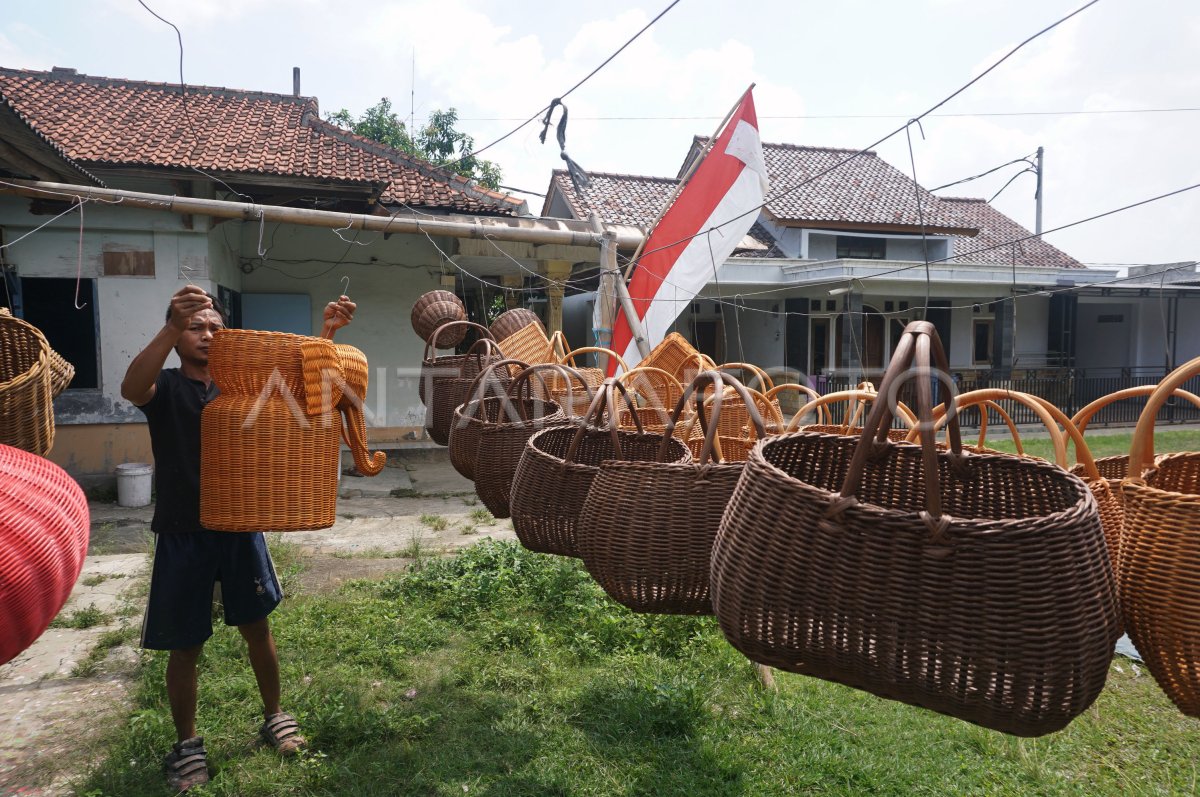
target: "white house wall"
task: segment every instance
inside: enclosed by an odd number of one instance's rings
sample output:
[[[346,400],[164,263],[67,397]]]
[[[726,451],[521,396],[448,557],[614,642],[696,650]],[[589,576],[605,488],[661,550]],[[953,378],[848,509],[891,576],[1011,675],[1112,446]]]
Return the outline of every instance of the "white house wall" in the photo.
[[[1015,304],[1015,367],[1019,369],[1023,367],[1023,360],[1031,365],[1027,367],[1041,367],[1044,362],[1047,349],[1049,322],[1049,297],[1039,297],[1020,298]]]

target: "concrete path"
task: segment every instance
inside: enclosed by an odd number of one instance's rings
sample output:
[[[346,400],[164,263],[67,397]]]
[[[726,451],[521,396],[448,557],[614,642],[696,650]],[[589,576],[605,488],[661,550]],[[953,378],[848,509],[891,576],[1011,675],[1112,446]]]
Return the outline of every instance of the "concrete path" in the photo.
[[[131,508],[95,503],[90,506],[92,526],[89,551],[78,583],[52,628],[16,659],[0,667],[0,797],[72,794],[71,781],[87,769],[93,735],[105,726],[104,717],[121,718],[127,709],[132,675],[141,654],[136,647],[148,580],[153,535],[149,529],[154,507]],[[335,526],[327,530],[270,535],[298,547],[306,567],[299,580],[300,593],[329,591],[348,579],[378,577],[405,570],[415,558],[447,554],[485,538],[514,539],[511,521],[494,519],[475,498],[473,484],[455,472],[442,449],[430,452],[393,454],[382,474],[373,478],[342,475]]]

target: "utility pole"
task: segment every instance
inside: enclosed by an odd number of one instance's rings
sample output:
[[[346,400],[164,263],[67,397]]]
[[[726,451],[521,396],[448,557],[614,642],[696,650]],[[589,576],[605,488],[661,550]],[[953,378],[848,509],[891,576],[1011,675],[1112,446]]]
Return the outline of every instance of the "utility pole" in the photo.
[[[602,317],[595,329],[608,331],[610,342],[616,313],[615,308],[618,301],[623,311],[637,348],[643,358],[649,355],[650,349],[640,320],[636,314],[629,291],[616,260],[617,244],[615,233],[606,226],[594,210],[589,218],[592,228],[602,237],[601,258],[601,274],[596,301],[602,308]],[[607,301],[603,292],[609,286],[615,289],[617,302]]]
[[[1042,220],[1043,198],[1043,160],[1044,148],[1039,146],[1036,153],[1037,163],[1036,169],[1037,185],[1035,196],[1036,204],[1035,235],[1041,236],[1043,227]]]

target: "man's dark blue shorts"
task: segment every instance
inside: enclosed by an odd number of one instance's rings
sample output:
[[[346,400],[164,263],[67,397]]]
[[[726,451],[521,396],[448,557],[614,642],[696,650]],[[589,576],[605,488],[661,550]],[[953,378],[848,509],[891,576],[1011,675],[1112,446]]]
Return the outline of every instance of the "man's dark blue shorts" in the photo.
[[[211,636],[215,584],[220,582],[220,596],[226,624],[236,626],[255,622],[268,616],[282,599],[282,592],[262,533],[194,532],[157,534],[150,591],[142,632],[142,647],[161,650],[187,649],[201,644]]]

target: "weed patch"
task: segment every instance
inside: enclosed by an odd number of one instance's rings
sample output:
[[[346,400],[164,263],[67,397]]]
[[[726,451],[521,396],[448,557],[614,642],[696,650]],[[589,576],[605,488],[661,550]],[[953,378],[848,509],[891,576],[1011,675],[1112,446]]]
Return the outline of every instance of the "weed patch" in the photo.
[[[91,603],[87,607],[75,610],[69,613],[60,613],[50,624],[50,628],[67,628],[81,630],[107,624],[112,620],[111,616],[99,609],[95,604]]]

